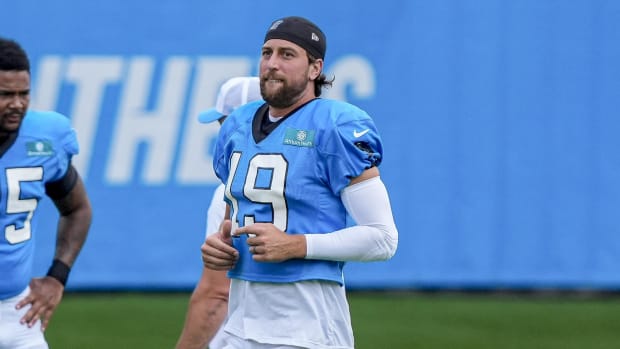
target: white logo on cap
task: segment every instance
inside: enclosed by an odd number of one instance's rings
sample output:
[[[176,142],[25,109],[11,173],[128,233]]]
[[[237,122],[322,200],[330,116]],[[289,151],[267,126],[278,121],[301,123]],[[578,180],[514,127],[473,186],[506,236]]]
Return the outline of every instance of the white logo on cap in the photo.
[[[269,29],[269,30],[273,30],[277,28],[279,25],[283,23],[283,20],[278,20],[273,23]]]
[[[317,42],[319,41],[319,37],[313,32],[311,36],[311,38],[313,41],[317,41]]]

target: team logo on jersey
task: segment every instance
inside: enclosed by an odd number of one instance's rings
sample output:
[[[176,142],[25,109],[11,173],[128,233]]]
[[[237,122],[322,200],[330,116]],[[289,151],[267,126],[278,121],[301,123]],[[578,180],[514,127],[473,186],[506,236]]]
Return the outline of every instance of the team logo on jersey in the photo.
[[[27,154],[29,156],[50,156],[54,154],[54,151],[51,142],[45,141],[39,140],[41,141],[26,142]]]
[[[315,130],[303,130],[288,128],[285,133],[283,144],[304,147],[314,147],[314,142]]]

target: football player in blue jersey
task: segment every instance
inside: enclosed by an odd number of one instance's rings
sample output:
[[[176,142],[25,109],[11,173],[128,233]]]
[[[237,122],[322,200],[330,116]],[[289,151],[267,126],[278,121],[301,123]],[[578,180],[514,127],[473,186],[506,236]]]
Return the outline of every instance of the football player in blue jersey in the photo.
[[[320,98],[322,88],[333,83],[323,73],[326,44],[326,36],[315,24],[302,17],[286,17],[274,21],[267,30],[261,51],[260,70],[261,94],[265,102],[253,102],[236,109],[221,127],[214,156],[214,170],[225,185],[226,217],[217,233],[207,238],[201,249],[205,266],[217,270],[227,270],[231,279],[228,319],[224,327],[228,348],[354,348],[354,340],[344,283],[343,266],[346,261],[380,261],[390,259],[397,249],[398,237],[387,190],[379,175],[378,167],[383,158],[382,142],[372,119],[366,112],[348,103]],[[347,213],[357,225],[347,226]]]
[[[64,116],[53,112],[41,112],[29,110],[30,76],[30,67],[27,55],[20,45],[12,40],[0,38],[0,295],[0,349],[41,349],[48,348],[43,333],[54,311],[61,300],[69,272],[85,241],[91,222],[91,206],[80,176],[71,164],[71,159],[78,151],[77,139],[68,119]],[[32,278],[32,270],[34,247],[33,239],[40,233],[37,228],[38,204],[45,196],[50,197],[60,214],[56,227],[57,233],[55,254],[47,275],[43,277]]]

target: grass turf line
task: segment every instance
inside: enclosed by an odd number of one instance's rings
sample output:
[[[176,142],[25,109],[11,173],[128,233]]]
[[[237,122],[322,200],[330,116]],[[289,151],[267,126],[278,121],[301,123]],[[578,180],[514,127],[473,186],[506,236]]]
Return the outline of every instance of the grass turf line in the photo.
[[[433,349],[438,348],[481,349],[488,348],[599,349],[616,348],[620,340],[620,297],[599,298],[503,296],[461,294],[387,293],[371,293],[349,292],[349,299],[357,349],[394,348],[416,348]],[[190,293],[67,293],[45,334],[52,349],[173,348],[182,327]]]

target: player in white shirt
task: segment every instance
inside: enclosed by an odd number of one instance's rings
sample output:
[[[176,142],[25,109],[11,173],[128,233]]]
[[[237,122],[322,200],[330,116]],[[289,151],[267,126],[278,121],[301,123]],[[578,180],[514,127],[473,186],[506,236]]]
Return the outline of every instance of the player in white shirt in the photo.
[[[178,349],[203,349],[208,343],[210,349],[223,349],[221,325],[225,320],[227,311],[229,287],[230,283],[225,271],[217,271],[204,268],[201,277],[191,296],[184,327],[176,347]],[[236,77],[228,80],[220,87],[215,107],[199,114],[199,121],[206,124],[218,121],[221,125],[229,114],[236,108],[246,103],[261,100],[259,81],[258,77]],[[220,184],[214,191],[210,205],[207,212],[206,229],[206,238],[217,231],[219,226],[224,219],[226,205],[224,199],[224,185]]]

